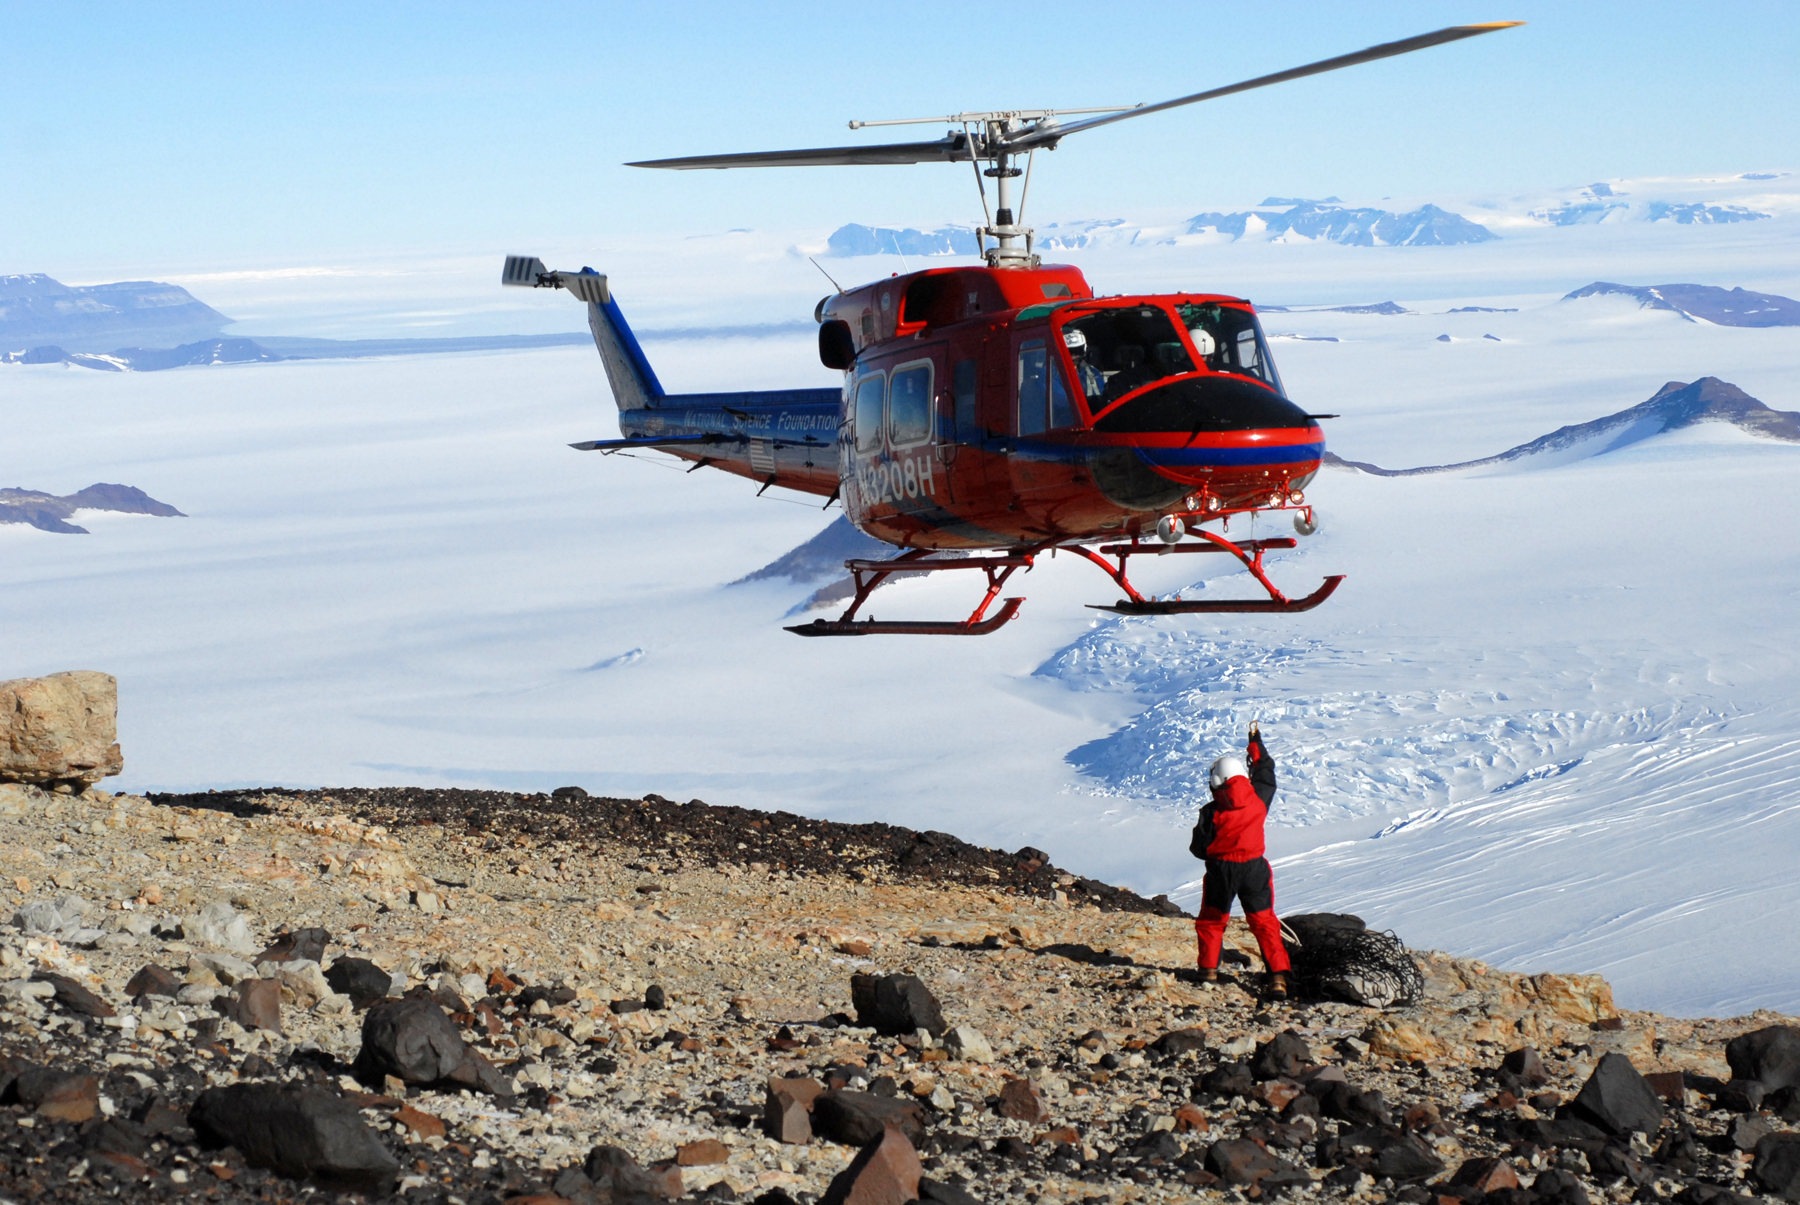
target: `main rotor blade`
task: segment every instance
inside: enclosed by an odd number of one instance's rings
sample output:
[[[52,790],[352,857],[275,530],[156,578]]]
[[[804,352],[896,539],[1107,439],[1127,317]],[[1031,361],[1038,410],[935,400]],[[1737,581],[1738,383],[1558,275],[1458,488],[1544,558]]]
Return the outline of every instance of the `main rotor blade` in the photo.
[[[1010,153],[1018,153],[1053,144],[1070,134],[1169,109],[1415,51],[1524,24],[1516,21],[1455,26],[1428,33],[1234,84],[1155,104],[1144,105],[1128,111],[1037,131],[1028,131],[1003,143],[1001,148]]]
[[[681,170],[741,168],[747,167],[910,164],[926,162],[957,162],[969,159],[966,134],[955,132],[938,141],[727,154],[663,159],[629,163],[625,166]]]

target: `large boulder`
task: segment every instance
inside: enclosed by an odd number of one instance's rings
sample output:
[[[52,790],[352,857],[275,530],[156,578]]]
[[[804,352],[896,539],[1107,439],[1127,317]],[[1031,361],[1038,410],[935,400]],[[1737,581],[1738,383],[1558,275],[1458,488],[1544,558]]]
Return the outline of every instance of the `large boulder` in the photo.
[[[948,1028],[938,1001],[920,979],[911,975],[895,975],[877,976],[858,974],[851,978],[851,994],[859,1025],[870,1027],[887,1036],[910,1034],[922,1028],[934,1037],[942,1037]]]
[[[1758,1185],[1769,1194],[1788,1201],[1800,1201],[1800,1133],[1776,1132],[1765,1136],[1756,1144],[1752,1173]]]
[[[1792,1026],[1771,1026],[1738,1037],[1726,1045],[1726,1056],[1735,1079],[1760,1081],[1769,1091],[1800,1084],[1800,1028]]]
[[[203,1147],[235,1147],[252,1166],[266,1168],[289,1178],[310,1179],[331,1187],[376,1192],[390,1191],[400,1165],[351,1103],[332,1092],[310,1086],[239,1083],[202,1092],[189,1114],[189,1122]]]
[[[1612,1051],[1602,1057],[1569,1108],[1574,1115],[1615,1136],[1622,1137],[1634,1131],[1648,1135],[1656,1133],[1662,1123],[1664,1112],[1661,1100],[1624,1055]]]
[[[511,1098],[512,1089],[498,1070],[480,1053],[466,1046],[456,1026],[440,1006],[428,998],[394,999],[371,1007],[364,1021],[361,1048],[352,1071],[366,1082],[380,1084],[389,1074],[408,1084],[452,1089],[462,1087],[483,1091],[500,1098]]]
[[[39,678],[0,681],[0,780],[33,783],[77,782],[91,784],[123,771],[123,758],[116,740],[117,684],[112,675],[91,671],[72,671]]]

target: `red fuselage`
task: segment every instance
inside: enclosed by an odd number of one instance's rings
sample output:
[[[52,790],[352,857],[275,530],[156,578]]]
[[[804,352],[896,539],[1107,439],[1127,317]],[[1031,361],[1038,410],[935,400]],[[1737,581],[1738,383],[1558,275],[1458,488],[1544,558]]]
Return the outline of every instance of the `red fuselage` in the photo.
[[[820,304],[822,326],[842,322],[856,351],[843,388],[835,480],[851,522],[878,539],[913,548],[989,548],[1142,534],[1164,514],[1238,510],[1280,504],[1316,474],[1324,448],[1320,427],[1284,396],[1252,307],[1241,299],[1209,294],[1131,295],[1095,299],[1079,269],[1056,266],[1033,269],[946,268],[899,276],[835,295]],[[843,334],[822,330],[822,348]]]

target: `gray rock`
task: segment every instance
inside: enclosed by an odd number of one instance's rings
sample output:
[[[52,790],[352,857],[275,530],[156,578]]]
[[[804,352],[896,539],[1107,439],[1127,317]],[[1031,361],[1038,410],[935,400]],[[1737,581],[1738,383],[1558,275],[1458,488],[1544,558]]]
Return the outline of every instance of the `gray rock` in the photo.
[[[49,901],[39,900],[25,904],[15,913],[13,924],[28,936],[48,935],[53,936],[60,934],[65,922],[56,905]]]
[[[961,1025],[950,1028],[944,1035],[943,1040],[944,1047],[954,1058],[981,1063],[991,1063],[994,1059],[994,1052],[987,1038],[978,1030],[971,1026]]]
[[[400,1165],[353,1106],[338,1095],[316,1087],[245,1082],[203,1092],[189,1113],[189,1122],[203,1147],[234,1146],[249,1164],[295,1179],[309,1179],[329,1187],[379,1193],[390,1192]]]
[[[190,962],[212,971],[222,984],[231,986],[243,981],[258,978],[256,968],[246,960],[229,955],[215,954],[195,954]]]
[[[198,940],[244,957],[258,953],[259,946],[251,937],[247,920],[226,902],[215,901],[204,906],[197,914],[183,919],[181,925],[183,939],[191,941]]]

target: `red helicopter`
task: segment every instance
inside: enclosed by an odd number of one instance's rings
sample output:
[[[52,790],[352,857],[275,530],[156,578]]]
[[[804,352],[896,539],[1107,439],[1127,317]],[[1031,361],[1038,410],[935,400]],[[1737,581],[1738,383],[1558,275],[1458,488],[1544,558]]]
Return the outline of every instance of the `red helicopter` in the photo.
[[[927,269],[834,293],[815,308],[820,359],[845,374],[843,388],[672,395],[665,393],[611,293],[607,279],[593,270],[551,271],[533,257],[507,257],[503,285],[564,288],[586,303],[589,323],[620,412],[621,438],[572,444],[582,450],[653,449],[777,486],[840,501],[855,527],[904,550],[893,558],[848,560],[857,591],[844,615],[787,628],[805,636],[991,633],[1015,617],[1023,599],[1010,596],[988,615],[1007,579],[1053,549],[1079,554],[1104,569],[1126,597],[1097,609],[1126,614],[1306,611],[1327,600],[1344,578],[1330,575],[1310,595],[1289,599],[1265,575],[1263,553],[1297,545],[1293,538],[1234,541],[1202,525],[1262,511],[1289,511],[1300,536],[1317,529],[1305,492],[1324,456],[1323,414],[1308,414],[1286,396],[1251,302],[1225,294],[1095,295],[1077,267],[1042,264],[1021,221],[1035,152],[1078,132],[1147,114],[1488,33],[1520,21],[1452,27],[1158,104],[1094,109],[986,112],[893,122],[850,122],[851,127],[945,122],[962,126],[936,141],[663,159],[628,166],[674,169],[969,162],[988,221],[977,233],[985,265]],[[1132,555],[1203,552],[1235,555],[1267,593],[1262,599],[1216,600],[1148,599],[1131,584],[1125,569]],[[951,570],[981,571],[987,590],[967,619],[940,622],[859,620],[856,613],[889,575]],[[1019,215],[1011,206],[1010,182],[1023,175]],[[995,181],[995,207],[989,213],[984,177]],[[1067,114],[1101,114],[1063,124]]]

